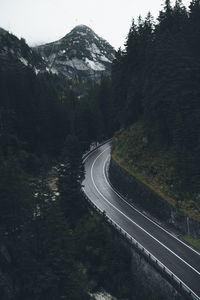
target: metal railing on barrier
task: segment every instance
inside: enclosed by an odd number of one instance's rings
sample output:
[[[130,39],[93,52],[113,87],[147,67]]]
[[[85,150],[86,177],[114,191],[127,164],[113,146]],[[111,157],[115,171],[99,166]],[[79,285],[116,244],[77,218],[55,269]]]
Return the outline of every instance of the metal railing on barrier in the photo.
[[[106,221],[109,223],[124,236],[126,240],[127,240],[133,245],[145,256],[153,262],[164,274],[172,280],[175,281],[179,288],[184,290],[187,294],[191,296],[192,299],[196,300],[200,300],[200,297],[199,297],[181,280],[172,272],[161,262],[144,247],[129,234],[114,221],[110,217],[106,215],[105,211],[103,211],[96,206],[87,196],[83,188],[84,193],[86,199],[95,210],[102,215],[106,217]]]
[[[200,297],[193,292],[189,287],[172,272],[161,262],[144,247],[129,234],[122,228],[113,220],[108,216],[106,215],[105,211],[103,211],[99,208],[88,198],[84,189],[85,188],[82,188],[84,192],[85,196],[86,199],[95,210],[106,218],[107,222],[108,222],[125,237],[125,239],[129,241],[130,243],[136,247],[138,251],[139,251],[145,256],[161,270],[165,275],[176,283],[179,287],[181,289],[187,293],[193,300],[200,300]],[[84,162],[89,155],[89,154],[93,152],[98,148],[113,139],[110,139],[99,145],[91,151],[90,151],[83,156],[83,160]]]

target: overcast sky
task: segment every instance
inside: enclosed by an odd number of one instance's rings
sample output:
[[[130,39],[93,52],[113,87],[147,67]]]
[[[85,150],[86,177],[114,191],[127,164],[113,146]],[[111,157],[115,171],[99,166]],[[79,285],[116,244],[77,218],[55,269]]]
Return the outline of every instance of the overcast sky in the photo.
[[[163,0],[82,0],[0,0],[0,26],[19,37],[24,37],[29,45],[36,45],[41,44],[59,39],[65,35],[75,26],[81,24],[87,25],[92,29],[100,36],[107,40],[110,44],[116,48],[123,47],[127,35],[133,18],[137,19],[140,14],[144,18],[149,10],[156,19],[159,11],[162,7]],[[182,0],[187,7],[190,1],[188,0]]]

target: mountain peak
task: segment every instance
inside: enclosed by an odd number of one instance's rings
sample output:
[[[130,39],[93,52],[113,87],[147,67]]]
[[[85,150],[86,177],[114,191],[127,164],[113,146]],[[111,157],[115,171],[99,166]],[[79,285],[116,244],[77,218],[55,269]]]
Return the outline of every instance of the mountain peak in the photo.
[[[77,76],[80,78],[87,78],[96,79],[100,78],[104,74],[110,74],[112,60],[114,59],[115,51],[113,47],[106,41],[97,35],[92,29],[85,25],[79,25],[74,27],[71,31],[58,41],[37,47],[37,51],[41,54],[49,65],[51,70],[61,73],[69,78],[76,78]]]
[[[73,28],[68,34],[66,34],[64,38],[68,37],[69,36],[74,34],[81,35],[91,34],[95,35],[94,31],[89,27],[83,24],[79,25],[78,25]]]
[[[91,31],[93,30],[87,26],[83,24],[81,24],[76,26],[71,30],[85,30],[89,29]]]

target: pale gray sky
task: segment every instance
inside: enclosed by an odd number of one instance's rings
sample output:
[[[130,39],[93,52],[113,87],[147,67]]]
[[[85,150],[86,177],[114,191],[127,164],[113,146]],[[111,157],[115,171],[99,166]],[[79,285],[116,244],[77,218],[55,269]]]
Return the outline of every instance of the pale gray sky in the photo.
[[[59,39],[65,35],[75,26],[81,24],[87,25],[92,29],[100,36],[107,40],[110,44],[116,48],[123,47],[127,35],[133,18],[137,19],[140,14],[144,18],[149,10],[156,19],[159,11],[162,7],[163,0],[154,0],[150,1],[146,0],[0,0],[0,26],[19,37],[24,37],[29,45],[41,44]],[[188,6],[191,0],[183,0],[184,5]]]

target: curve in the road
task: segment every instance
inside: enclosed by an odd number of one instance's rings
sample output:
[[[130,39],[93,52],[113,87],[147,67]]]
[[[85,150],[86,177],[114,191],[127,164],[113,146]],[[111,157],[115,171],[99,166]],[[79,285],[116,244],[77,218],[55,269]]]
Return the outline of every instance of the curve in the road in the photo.
[[[200,257],[199,253],[181,241],[145,215],[131,205],[116,191],[112,187],[107,180],[105,172],[105,166],[109,156],[110,148],[109,142],[100,147],[85,158],[85,165],[86,175],[83,183],[84,187],[84,191],[86,195],[101,211],[105,211],[106,215],[125,232],[131,237],[139,243],[146,249],[159,261],[175,275],[192,293],[195,299],[200,299],[200,289],[199,285],[200,281]]]
[[[126,218],[131,222],[137,226],[137,227],[143,231],[158,243],[169,251],[173,254],[179,259],[187,265],[192,269],[198,274],[200,275],[200,272],[193,267],[178,255],[173,251],[161,242],[150,233],[135,222],[124,213],[120,210],[114,205],[106,198],[104,196],[99,190],[96,185],[94,180],[93,173],[93,168],[96,161],[101,154],[94,160],[91,170],[91,175],[92,181],[94,185],[94,186],[97,191],[104,199],[107,202],[115,209],[119,212]],[[105,167],[106,160],[105,159],[104,167]],[[109,183],[107,181],[107,184],[111,187]],[[104,172],[104,177],[105,175],[105,171]],[[107,149],[103,150],[106,151]],[[104,168],[102,169],[105,170]]]
[[[179,241],[179,242],[183,244],[198,255],[200,256],[200,253],[190,246],[183,241],[178,238],[174,235],[173,235],[163,227],[161,226],[153,220],[151,219],[140,211],[134,206],[125,200],[122,196],[117,190],[113,188],[112,184],[110,183],[107,175],[106,174],[106,164],[108,161],[110,157],[110,155],[108,155],[107,159],[104,163],[104,168],[103,166],[105,182],[109,185],[112,190],[119,196],[122,201],[123,201],[129,206],[135,210],[144,217],[148,219],[151,222],[157,226],[166,233],[171,236],[175,239]]]

